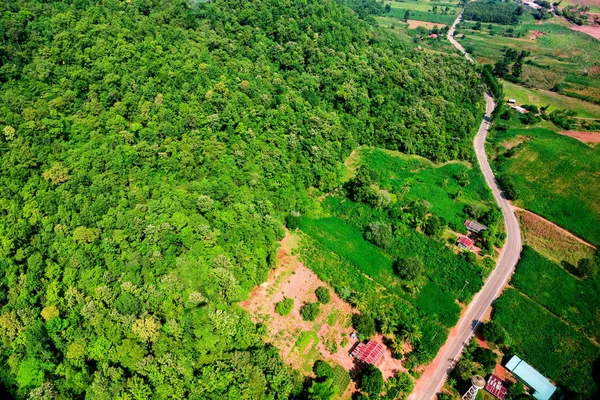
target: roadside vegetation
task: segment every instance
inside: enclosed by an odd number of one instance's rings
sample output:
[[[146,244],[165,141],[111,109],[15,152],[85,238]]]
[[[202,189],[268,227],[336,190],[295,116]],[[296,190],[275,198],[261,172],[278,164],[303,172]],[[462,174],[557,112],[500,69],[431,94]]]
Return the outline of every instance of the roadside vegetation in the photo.
[[[412,367],[430,360],[436,353],[444,339],[437,341],[438,335],[446,336],[447,330],[458,321],[460,307],[456,302],[467,303],[479,288],[494,262],[495,246],[500,246],[504,238],[500,230],[501,216],[478,170],[473,170],[468,163],[454,162],[438,165],[422,158],[370,148],[360,148],[353,155],[349,166],[353,172],[343,188],[323,198],[319,212],[303,216],[298,227],[312,238],[301,253],[307,265],[335,289],[341,297],[372,317],[377,322],[378,330],[396,340],[398,356],[402,357],[403,335],[418,332],[410,341],[412,349],[406,365]],[[478,219],[490,227],[478,240],[480,255],[459,252],[455,244],[457,236],[454,232],[467,233],[463,223],[468,218]],[[335,253],[339,261],[320,261],[330,253]]]

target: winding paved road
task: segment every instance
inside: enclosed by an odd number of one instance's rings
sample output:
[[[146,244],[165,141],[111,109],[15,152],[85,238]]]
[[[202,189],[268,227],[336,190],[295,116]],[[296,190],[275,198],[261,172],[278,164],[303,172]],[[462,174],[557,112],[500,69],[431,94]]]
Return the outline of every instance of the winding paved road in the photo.
[[[510,204],[504,196],[494,176],[485,154],[485,145],[486,137],[495,103],[488,93],[485,94],[486,108],[485,115],[474,140],[474,147],[480,168],[503,214],[507,236],[505,245],[501,251],[498,263],[481,290],[473,299],[451,332],[445,344],[417,382],[409,400],[428,400],[433,399],[442,386],[453,366],[474,333],[480,322],[509,280],[519,259],[522,248],[521,234],[517,219]],[[453,36],[456,24],[461,20],[462,12],[457,18],[448,33],[448,40],[473,64],[473,59],[469,56],[461,45],[454,40]]]

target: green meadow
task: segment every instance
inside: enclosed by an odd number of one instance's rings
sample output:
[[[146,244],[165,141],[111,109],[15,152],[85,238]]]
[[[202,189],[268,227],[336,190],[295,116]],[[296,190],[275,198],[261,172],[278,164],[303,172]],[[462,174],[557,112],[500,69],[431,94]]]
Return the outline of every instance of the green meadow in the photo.
[[[409,12],[410,18],[408,19],[441,24],[451,25],[459,12],[456,3],[449,3],[422,1],[390,1],[385,3],[391,6],[391,11],[382,15],[390,17],[400,20],[403,20],[407,10]],[[438,11],[434,14],[433,10],[433,6],[437,6]],[[448,12],[444,14],[446,6],[448,8]]]
[[[513,180],[518,194],[515,204],[543,216],[580,237],[596,245],[600,245],[600,202],[600,179],[598,175],[600,168],[600,147],[591,147],[572,138],[560,135],[548,129],[540,128],[512,127],[505,131],[494,131],[489,138],[494,152],[501,155],[496,158],[494,164],[499,173],[507,175]],[[521,143],[506,153],[505,145],[516,141]]]

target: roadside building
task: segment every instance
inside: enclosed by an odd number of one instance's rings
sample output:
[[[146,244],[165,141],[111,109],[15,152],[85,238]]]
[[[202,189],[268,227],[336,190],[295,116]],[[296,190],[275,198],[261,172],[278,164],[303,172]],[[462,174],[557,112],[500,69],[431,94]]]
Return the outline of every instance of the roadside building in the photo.
[[[522,114],[525,114],[529,112],[528,110],[520,106],[517,106],[515,105],[511,107],[516,111]]]
[[[382,344],[372,341],[367,341],[366,343],[364,342],[359,343],[352,351],[350,355],[355,358],[364,363],[376,365],[383,357],[385,350],[384,346]]]
[[[487,229],[487,226],[472,220],[466,220],[464,224],[465,227],[470,231],[475,233],[479,233],[482,231]]]
[[[429,36],[429,38],[433,39],[437,39],[438,37],[438,35],[434,33],[431,33]]]
[[[511,104],[516,104],[516,100],[514,99],[508,99],[508,103]]]
[[[474,245],[474,241],[471,239],[465,236],[460,236],[457,242],[457,245],[462,249],[470,251],[472,250]]]
[[[532,396],[538,400],[549,400],[557,388],[549,381],[549,380],[528,364],[517,356],[513,356],[504,367],[533,391]]]
[[[504,383],[497,375],[491,374],[486,383],[485,390],[500,400],[505,400],[507,392],[507,388]]]

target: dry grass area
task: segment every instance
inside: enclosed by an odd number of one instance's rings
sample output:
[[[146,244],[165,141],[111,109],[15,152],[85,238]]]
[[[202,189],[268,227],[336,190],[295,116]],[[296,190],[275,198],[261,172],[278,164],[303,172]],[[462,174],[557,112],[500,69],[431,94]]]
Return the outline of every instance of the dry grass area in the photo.
[[[591,143],[593,144],[600,143],[600,132],[573,131],[561,131],[560,134],[571,137],[580,141],[584,143]]]
[[[278,255],[279,264],[270,274],[266,282],[254,289],[248,300],[241,303],[242,307],[249,311],[255,323],[263,323],[267,328],[268,336],[267,341],[277,347],[283,360],[306,375],[312,375],[312,366],[316,360],[321,359],[338,364],[348,371],[359,367],[349,353],[356,343],[350,336],[353,330],[351,326],[351,316],[356,310],[346,303],[323,281],[292,254],[298,239],[297,235],[288,233],[282,242]],[[300,309],[303,304],[317,301],[315,290],[321,286],[327,286],[331,292],[331,303],[320,306],[320,313],[316,320],[312,322],[302,320]],[[393,358],[390,350],[387,348],[384,358],[378,365],[386,379],[394,375],[399,371],[405,371],[400,361]],[[294,299],[294,307],[288,316],[281,316],[275,312],[275,305],[285,297]],[[383,343],[383,337],[377,336],[373,340]],[[352,392],[350,386],[346,392],[347,396]]]
[[[518,210],[517,213],[524,236],[525,243],[547,258],[558,263],[565,261],[575,265],[582,258],[588,258],[592,256],[594,249],[578,238],[550,222],[535,214],[525,210]]]
[[[518,135],[517,137],[511,140],[508,140],[503,143],[503,146],[508,150],[519,145],[525,141],[530,139],[531,138],[523,135]]]
[[[445,26],[445,24],[426,22],[422,21],[412,20],[409,19],[407,22],[409,29],[414,29],[418,27],[418,26],[422,26],[429,30],[433,29],[435,27],[441,28]]]

